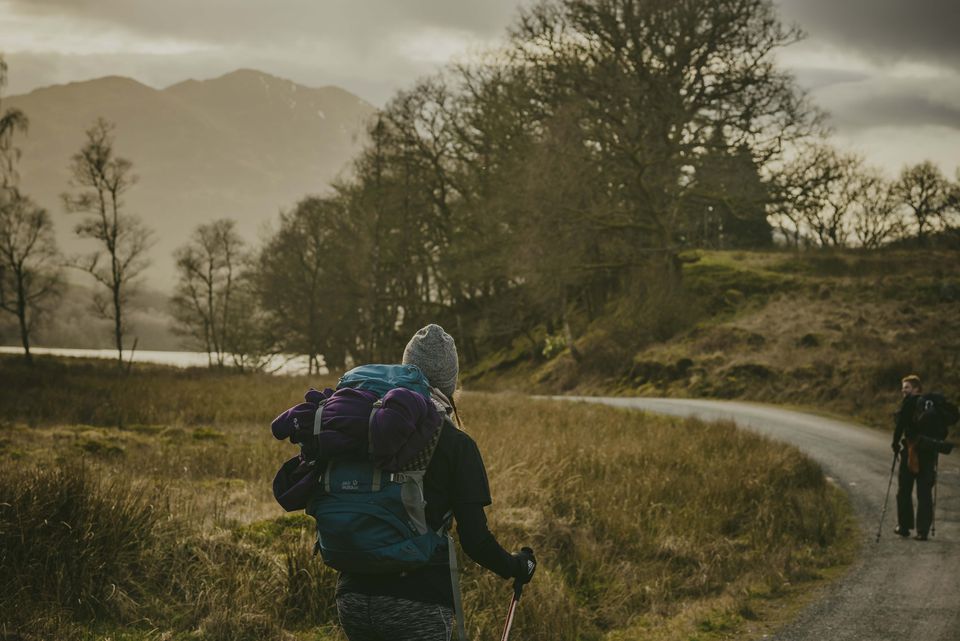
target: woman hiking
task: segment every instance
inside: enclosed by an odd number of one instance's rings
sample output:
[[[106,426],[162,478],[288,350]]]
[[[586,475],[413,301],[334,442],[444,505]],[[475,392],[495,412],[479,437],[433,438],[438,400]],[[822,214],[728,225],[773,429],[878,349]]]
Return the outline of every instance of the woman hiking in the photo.
[[[432,386],[431,393],[445,409],[440,436],[423,480],[427,523],[434,531],[442,528],[445,515],[452,512],[461,546],[470,558],[503,578],[526,583],[532,578],[536,565],[534,553],[528,547],[513,555],[505,551],[488,529],[484,509],[491,501],[488,479],[479,450],[473,439],[454,424],[452,417],[459,423],[454,397],[458,379],[458,356],[454,339],[438,325],[430,324],[417,331],[405,347],[402,363],[417,365]],[[454,593],[449,562],[445,559],[415,570],[393,574],[340,573],[337,586],[336,599],[340,622],[349,641],[447,641],[451,639],[454,614]]]

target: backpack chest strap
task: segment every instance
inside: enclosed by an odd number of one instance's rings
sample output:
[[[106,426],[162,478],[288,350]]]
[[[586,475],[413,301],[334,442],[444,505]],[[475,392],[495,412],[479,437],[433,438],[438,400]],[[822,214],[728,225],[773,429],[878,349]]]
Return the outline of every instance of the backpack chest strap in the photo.
[[[373,459],[373,431],[374,421],[377,411],[383,407],[382,399],[379,399],[373,403],[369,417],[368,422],[367,444],[368,446],[368,459],[372,461]]]

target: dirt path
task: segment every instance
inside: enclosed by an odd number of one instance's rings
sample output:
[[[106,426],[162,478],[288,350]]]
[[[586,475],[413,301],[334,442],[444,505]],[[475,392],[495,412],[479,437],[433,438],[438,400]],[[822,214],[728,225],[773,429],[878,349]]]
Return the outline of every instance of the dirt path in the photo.
[[[862,527],[862,554],[850,572],[773,638],[782,641],[960,641],[960,457],[960,453],[940,458],[940,483],[936,517],[936,536],[924,543],[894,536],[896,478],[894,483],[880,544],[874,543],[891,464],[890,434],[819,416],[748,403],[698,400],[631,398],[579,398],[583,400],[679,416],[694,416],[707,420],[732,420],[743,427],[794,445],[822,464],[824,472],[848,492]]]

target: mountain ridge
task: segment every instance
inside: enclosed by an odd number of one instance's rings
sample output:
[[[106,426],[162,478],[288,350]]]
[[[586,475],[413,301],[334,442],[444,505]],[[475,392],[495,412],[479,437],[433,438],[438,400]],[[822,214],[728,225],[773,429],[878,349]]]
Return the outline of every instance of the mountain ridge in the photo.
[[[174,281],[172,253],[198,224],[223,217],[235,218],[242,236],[253,243],[264,223],[308,194],[323,193],[336,178],[345,175],[363,143],[366,123],[375,110],[369,102],[336,86],[310,87],[254,69],[239,69],[214,78],[186,80],[158,89],[128,77],[115,75],[38,88],[27,93],[4,98],[3,106],[23,109],[30,121],[30,131],[15,140],[22,153],[19,169],[22,190],[52,213],[61,247],[70,255],[84,248],[71,232],[79,217],[65,213],[59,196],[69,189],[69,162],[84,142],[84,131],[100,116],[115,124],[115,153],[132,161],[139,181],[127,195],[128,212],[137,214],[156,231],[157,243],[150,254],[154,265],[146,277],[151,287],[169,291]]]

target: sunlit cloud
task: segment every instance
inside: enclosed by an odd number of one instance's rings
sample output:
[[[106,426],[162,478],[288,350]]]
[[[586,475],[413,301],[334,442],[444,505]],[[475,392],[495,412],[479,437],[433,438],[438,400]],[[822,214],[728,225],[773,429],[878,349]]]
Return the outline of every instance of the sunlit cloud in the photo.
[[[833,141],[840,147],[857,153],[865,157],[870,164],[879,168],[891,178],[906,166],[929,160],[940,166],[948,176],[958,175],[960,168],[960,158],[957,151],[960,147],[960,129],[943,126],[899,127],[895,126],[884,126],[858,131],[838,130]]]
[[[19,54],[102,55],[121,54],[144,55],[181,55],[216,50],[213,44],[165,36],[147,37],[117,25],[55,14],[26,15],[17,13],[14,4],[0,0],[0,40],[4,54]]]
[[[400,34],[392,39],[398,53],[416,63],[428,63],[439,67],[455,59],[462,58],[471,51],[478,51],[492,45],[492,42],[481,39],[466,31],[431,28],[424,28],[411,33]]]

